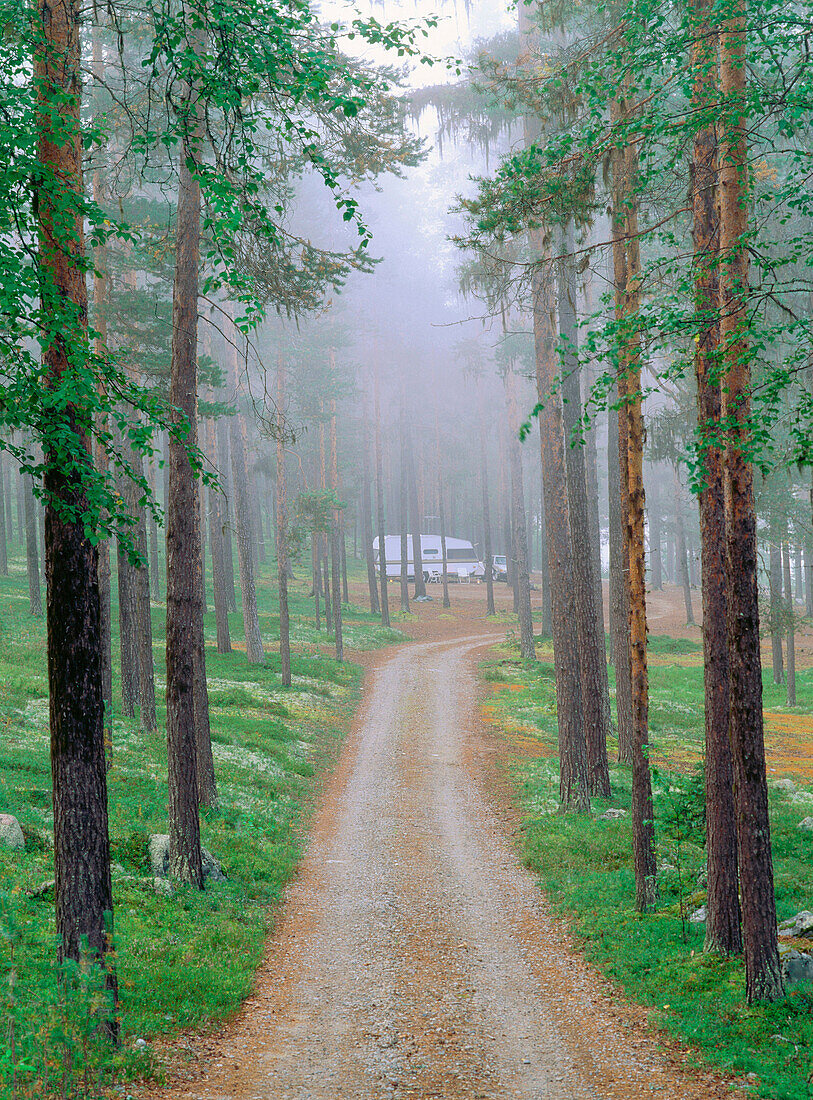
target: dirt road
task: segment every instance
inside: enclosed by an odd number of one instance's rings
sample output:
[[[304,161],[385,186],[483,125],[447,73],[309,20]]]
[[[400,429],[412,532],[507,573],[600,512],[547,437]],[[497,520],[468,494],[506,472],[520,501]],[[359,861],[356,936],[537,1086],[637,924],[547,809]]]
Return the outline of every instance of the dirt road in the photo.
[[[621,1012],[548,914],[533,877],[523,870],[476,781],[479,730],[476,713],[475,659],[482,636],[407,644],[386,655],[369,676],[365,704],[315,825],[309,854],[291,889],[253,997],[219,1041],[203,1078],[174,1087],[170,1095],[205,1100],[331,1100],[521,1098],[525,1100],[661,1097],[702,1100],[724,1095],[722,1085],[680,1072],[674,1059],[659,1054],[654,1036],[621,1024]]]

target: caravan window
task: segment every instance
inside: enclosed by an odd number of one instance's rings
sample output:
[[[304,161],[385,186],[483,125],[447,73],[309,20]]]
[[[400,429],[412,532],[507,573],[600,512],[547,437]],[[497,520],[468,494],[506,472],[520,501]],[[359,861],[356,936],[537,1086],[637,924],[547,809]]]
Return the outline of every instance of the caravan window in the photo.
[[[447,550],[447,560],[455,562],[472,562],[476,561],[473,548],[452,548]]]

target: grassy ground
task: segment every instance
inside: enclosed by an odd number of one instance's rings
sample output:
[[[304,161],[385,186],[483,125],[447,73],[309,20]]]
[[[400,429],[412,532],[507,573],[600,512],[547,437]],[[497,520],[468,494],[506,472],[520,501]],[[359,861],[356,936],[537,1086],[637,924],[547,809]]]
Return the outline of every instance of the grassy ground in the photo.
[[[270,568],[262,569],[258,585],[261,629],[270,656],[264,666],[248,666],[243,652],[216,654],[213,614],[205,620],[213,745],[220,801],[218,810],[202,813],[202,842],[221,860],[228,879],[201,892],[181,888],[168,897],[155,893],[147,856],[148,835],[167,831],[164,636],[164,605],[152,605],[159,733],[151,737],[141,732],[137,722],[115,715],[113,760],[108,779],[119,981],[121,989],[124,1074],[150,1072],[151,1040],[184,1027],[205,1025],[231,1014],[249,992],[276,903],[300,855],[303,829],[324,765],[336,755],[359,693],[361,669],[348,661],[341,665],[322,653],[328,639],[315,631],[305,587],[294,584],[291,599],[293,653],[291,690],[282,690],[278,668],[278,612]],[[4,978],[0,992],[10,1026],[0,1044],[0,1095],[10,1095],[16,1065],[18,1095],[39,1095],[34,1084],[65,1065],[64,1045],[73,1046],[74,1077],[80,1077],[86,1064],[93,1078],[94,1036],[83,1031],[83,1004],[66,1011],[55,980],[53,890],[36,891],[53,876],[51,794],[44,622],[29,615],[24,559],[18,554],[11,561],[11,576],[0,581],[0,810],[17,816],[27,839],[24,854],[0,847],[0,964]],[[344,643],[363,650],[400,639],[360,609],[347,609]],[[231,617],[232,639],[242,641],[240,613]],[[114,608],[114,663],[118,666],[118,635]],[[121,698],[116,674],[115,703]]]
[[[651,638],[651,727],[659,872],[658,911],[645,917],[635,913],[629,817],[598,821],[598,815],[609,806],[630,808],[630,770],[619,766],[611,768],[612,800],[595,802],[593,817],[556,815],[558,784],[554,685],[551,647],[543,646],[537,664],[523,664],[507,645],[482,669],[492,688],[483,706],[487,719],[505,735],[515,784],[525,812],[524,856],[555,906],[583,939],[586,955],[634,999],[652,1008],[653,1023],[694,1047],[698,1058],[737,1076],[756,1095],[777,1100],[808,1100],[813,1093],[813,988],[797,986],[778,1005],[748,1008],[744,1003],[744,973],[740,960],[725,961],[703,954],[703,925],[687,919],[705,901],[704,878],[702,771],[703,718],[702,661],[698,646],[689,640]],[[803,782],[795,795],[771,788],[771,815],[779,921],[813,906],[813,864],[810,833],[798,830],[799,821],[813,812]],[[788,713],[782,688],[765,683],[769,767],[776,776],[795,774],[789,743],[795,740],[797,777],[807,781],[810,765],[809,716],[813,710],[813,669],[798,674],[798,707]]]

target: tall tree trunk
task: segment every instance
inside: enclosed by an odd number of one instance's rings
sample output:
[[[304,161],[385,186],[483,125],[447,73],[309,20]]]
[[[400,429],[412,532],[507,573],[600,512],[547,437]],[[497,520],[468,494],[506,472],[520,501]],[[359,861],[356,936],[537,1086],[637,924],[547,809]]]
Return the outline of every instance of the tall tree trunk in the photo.
[[[170,394],[173,424],[190,429],[184,443],[173,433],[169,442],[169,480],[167,510],[167,601],[166,634],[169,821],[169,857],[171,877],[203,889],[200,836],[196,722],[195,717],[195,655],[200,601],[199,574],[201,561],[199,511],[196,483],[187,448],[197,442],[197,335],[201,197],[199,181],[193,167],[198,144],[196,121],[192,118],[180,149],[173,312],[173,328]],[[190,32],[190,47],[198,52],[202,49],[201,31]],[[190,107],[196,94],[187,88]]]
[[[551,589],[548,559],[546,525],[544,503],[544,479],[541,475],[540,480],[541,489],[540,500],[540,559],[542,606],[541,628],[543,636],[550,637],[552,633],[551,602]]]
[[[341,586],[341,555],[340,550],[341,522],[339,508],[334,506],[332,515],[331,538],[331,563],[335,645],[335,653],[337,661],[343,661],[343,644]],[[331,489],[334,501],[338,503],[339,495],[336,407],[334,398],[331,402],[330,431],[330,471]],[[333,357],[331,353],[331,367],[334,368]]]
[[[438,508],[440,529],[442,567],[442,586],[443,594],[442,605],[445,610],[450,608],[450,603],[448,581],[448,562],[447,555],[445,507],[441,461],[439,424],[437,404],[435,404],[435,451],[437,479]]]
[[[802,567],[802,550],[801,543],[797,543],[794,549],[794,583],[795,601],[801,603],[804,598],[804,591]]]
[[[370,445],[368,429],[369,419],[366,394],[365,393],[361,430],[362,460],[362,536],[364,541],[369,600],[371,614],[380,615],[380,604],[376,577],[372,542],[373,536],[370,460]]]
[[[712,112],[717,99],[717,36],[710,28],[711,0],[693,0],[693,107],[700,121],[693,145],[692,184],[695,307],[699,325],[694,354],[697,389],[698,429],[703,466],[703,486],[699,495],[704,663],[706,832],[707,848],[707,912],[704,950],[725,955],[739,954],[743,950],[738,887],[737,848],[731,747],[728,735],[729,707],[729,673],[726,637],[725,524],[722,450],[720,446],[720,421],[721,399],[718,365],[720,335],[718,262],[719,249],[717,134]]]
[[[409,613],[408,554],[409,539],[408,532],[408,500],[405,395],[402,387],[399,420],[400,448],[399,481],[400,528],[400,608],[401,614]]]
[[[663,587],[663,577],[661,547],[662,540],[661,503],[659,494],[655,492],[653,488],[648,494],[649,507],[648,511],[650,574],[650,585],[653,590],[661,591]]]
[[[217,807],[218,802],[211,737],[208,688],[206,673],[204,621],[205,603],[205,581],[202,555],[196,570],[197,598],[194,610],[195,623],[193,639],[194,649],[194,668],[193,694],[196,746],[197,785],[199,804],[209,808]],[[199,531],[203,534],[205,527],[201,505],[203,494],[202,484],[197,478],[194,483],[195,505]],[[146,575],[143,580],[146,586]]]
[[[39,554],[33,481],[30,474],[21,474],[25,516],[26,552],[30,613],[35,616],[41,616],[43,611],[41,598]]]
[[[83,940],[106,971],[106,984],[115,999],[116,983],[112,949],[112,897],[108,827],[97,549],[86,531],[83,517],[89,505],[84,495],[85,469],[61,462],[46,439],[44,461],[47,640],[54,823],[55,912],[61,955],[79,961]],[[44,170],[35,182],[38,231],[40,300],[46,329],[43,334],[45,385],[54,392],[73,384],[72,376],[82,359],[87,363],[87,294],[84,265],[81,92],[80,8],[73,0],[63,3],[43,0],[34,23],[37,157]],[[81,459],[92,467],[91,445],[83,427],[93,410],[72,405],[62,408],[63,429],[82,445]],[[118,1034],[114,1015],[104,1024],[111,1035]]]
[[[378,374],[376,369],[375,380],[374,407],[375,415],[375,455],[377,518],[379,550],[380,606],[383,626],[390,627],[390,622],[387,585],[386,558],[386,540],[385,507],[383,487],[383,463],[381,429],[380,388]]]
[[[564,454],[564,436],[561,401],[556,384],[558,365],[555,349],[554,306],[544,273],[539,271],[533,276],[533,302],[536,373],[538,397],[543,408],[540,414],[540,433],[548,562],[551,590],[552,623],[560,762],[560,798],[564,810],[588,811],[590,806],[588,766],[581,705],[569,523]],[[541,256],[546,254],[540,234],[533,234]]]
[[[277,563],[280,631],[280,655],[282,686],[291,687],[290,631],[288,597],[288,552],[286,482],[285,455],[285,424],[284,420],[285,398],[285,366],[281,353],[278,357],[277,372],[277,420],[276,443],[276,503]]]
[[[224,558],[224,541],[223,537],[224,521],[221,504],[223,498],[219,489],[210,484],[208,491],[209,507],[209,540],[211,551],[213,578],[213,597],[216,627],[217,652],[223,654],[232,653],[228,615],[228,598],[226,582]],[[206,447],[208,459],[213,469],[217,468],[216,424],[212,417],[206,420]]]
[[[414,579],[414,594],[415,598],[427,596],[423,572],[421,537],[422,516],[420,507],[411,428],[407,425],[407,467],[409,488]]]
[[[231,499],[230,470],[230,429],[222,419],[216,423],[218,458],[217,464],[221,491],[220,511],[222,520],[224,580],[227,600],[227,609],[229,613],[237,613],[236,592],[234,576],[232,533],[232,520],[233,508],[230,503]]]
[[[777,929],[765,766],[757,577],[757,547],[752,465],[750,459],[750,358],[748,344],[748,253],[745,239],[748,229],[746,66],[746,8],[737,4],[722,25],[720,35],[720,61],[722,97],[720,155],[720,280],[722,357],[721,418],[729,426],[724,468],[726,531],[727,629],[730,671],[730,737],[733,755],[746,978],[747,1001],[774,1000],[784,993],[777,944]]]
[[[682,492],[678,468],[676,464],[673,468],[674,478],[674,497],[676,538],[678,569],[678,580],[683,590],[686,625],[695,625],[692,602],[687,547],[682,504]]]
[[[578,366],[575,285],[572,257],[575,247],[571,221],[563,231],[563,257],[558,266],[559,327],[563,366],[562,390],[565,443],[565,460],[570,528],[582,709],[587,746],[589,790],[591,794],[606,798],[610,796],[610,786],[606,744],[609,724],[609,692],[603,622],[603,603],[600,590],[600,579],[594,575],[594,561],[590,537],[590,520],[587,496],[584,448],[571,442],[573,433],[578,432],[581,415],[581,398]]]
[[[806,538],[804,554],[805,586],[805,613],[807,617],[813,618],[813,536],[809,535]]]
[[[488,465],[486,453],[486,445],[484,421],[484,415],[481,411],[479,426],[480,456],[480,468],[482,499],[483,527],[484,533],[485,579],[487,590],[487,615],[495,615],[493,568],[493,554],[488,481]]]
[[[533,628],[528,561],[527,536],[520,445],[518,437],[519,427],[514,377],[510,369],[505,376],[509,434],[509,455],[511,490],[511,506],[518,616],[520,633],[520,652],[523,659],[534,660],[536,655]]]
[[[151,512],[147,517],[149,541],[150,587],[152,600],[156,602],[160,601],[161,597],[159,551],[158,526]],[[148,480],[153,500],[157,498],[157,487],[154,461],[151,457],[148,461]]]
[[[146,732],[154,733],[157,729],[150,591],[149,564],[145,509],[137,505],[138,513],[138,521],[134,530],[136,545],[142,564],[133,571],[135,604],[137,628],[137,644],[139,676],[139,699],[141,728]]]
[[[330,633],[333,628],[333,617],[331,587],[328,562],[330,543],[330,527],[320,535],[319,547],[321,579],[321,585],[325,603],[326,630]],[[320,466],[320,486],[323,493],[327,493],[328,482],[324,403],[320,401],[319,444]]]
[[[773,680],[776,685],[784,683],[782,604],[782,567],[780,546],[773,541],[773,533],[769,551],[770,632],[771,637]]]
[[[5,480],[4,475],[5,457],[4,453],[0,450],[0,575],[8,576],[8,533],[6,521]]]
[[[134,718],[139,702],[139,667],[137,633],[138,625],[135,601],[134,567],[130,561],[126,549],[120,541],[117,545],[117,568],[120,653],[120,669],[122,708],[123,716]],[[120,478],[121,491],[124,496],[125,486]]]
[[[640,337],[638,322],[640,285],[640,260],[635,189],[638,171],[636,148],[629,144],[625,150],[617,150],[614,157],[613,242],[616,294],[620,296],[620,343],[618,351],[619,429],[619,449],[626,452],[626,480],[621,483],[621,514],[629,576],[629,650],[632,708],[632,824],[637,910],[646,911],[654,906],[656,891],[656,864],[654,842],[654,816],[648,754],[648,688],[644,529],[645,525],[645,500],[643,480],[643,428],[641,386]],[[613,101],[613,118],[626,115],[626,105]]]
[[[4,494],[5,502],[5,514],[7,533],[9,541],[13,543],[15,540],[15,536],[13,520],[12,493],[12,480],[11,463],[8,461],[4,461],[1,468],[4,479],[5,490]]]
[[[230,442],[235,522],[238,546],[238,557],[244,629],[247,659],[250,664],[261,664],[265,659],[259,623],[256,593],[251,509],[242,421],[242,414],[238,411],[230,420]],[[231,342],[228,349],[230,385],[236,403],[239,399],[240,389],[238,371],[238,348]]]
[[[784,611],[787,627],[787,706],[796,706],[796,673],[795,650],[795,626],[791,572],[789,543],[785,540],[782,550],[785,594]]]

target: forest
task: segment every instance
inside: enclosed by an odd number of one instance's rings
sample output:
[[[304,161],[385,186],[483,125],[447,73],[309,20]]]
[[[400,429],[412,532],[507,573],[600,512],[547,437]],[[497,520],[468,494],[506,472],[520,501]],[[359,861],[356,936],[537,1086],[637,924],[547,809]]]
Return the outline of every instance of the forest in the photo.
[[[767,0],[646,1],[319,5],[309,0],[140,0],[87,7],[75,0],[3,0],[0,136],[0,1095],[12,1097],[380,1098],[738,1096],[808,1100],[813,1084],[813,194],[813,8]]]

